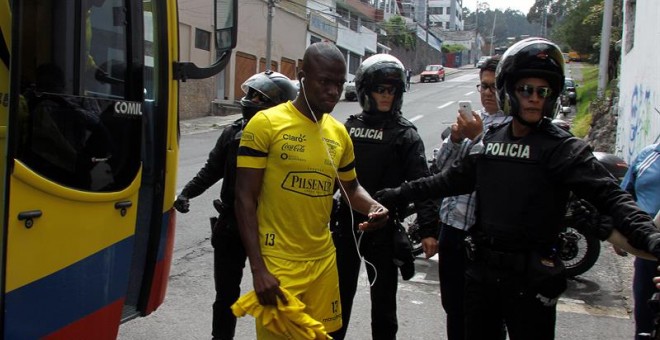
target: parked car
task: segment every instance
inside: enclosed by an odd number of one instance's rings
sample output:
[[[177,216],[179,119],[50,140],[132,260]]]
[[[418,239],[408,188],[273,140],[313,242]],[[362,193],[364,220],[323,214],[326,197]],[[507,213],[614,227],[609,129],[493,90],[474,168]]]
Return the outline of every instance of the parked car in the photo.
[[[344,85],[344,98],[348,101],[356,101],[357,99],[357,94],[355,85],[354,81],[350,80],[352,81],[347,81]]]
[[[577,96],[576,93],[576,87],[578,86],[575,81],[571,78],[565,78],[565,82],[564,89],[562,95],[566,96],[568,100],[571,105],[575,105]]]
[[[492,57],[490,56],[484,56],[480,57],[475,66],[478,68],[481,68],[488,59]]]
[[[432,81],[436,82],[440,80],[445,81],[445,71],[443,65],[427,65],[424,71],[420,75],[420,82]]]

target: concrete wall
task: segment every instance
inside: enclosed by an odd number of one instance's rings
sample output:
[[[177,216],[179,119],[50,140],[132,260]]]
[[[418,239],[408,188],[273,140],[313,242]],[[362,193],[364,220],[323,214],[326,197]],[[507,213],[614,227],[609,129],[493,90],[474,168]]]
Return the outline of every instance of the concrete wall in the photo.
[[[213,2],[206,0],[196,0],[198,1],[180,2],[179,7],[179,23],[180,61],[190,61],[201,67],[205,67],[209,65],[213,62],[212,56],[215,55],[213,40]],[[211,106],[211,102],[216,98],[215,83],[215,78],[210,78],[201,80],[189,80],[185,82],[180,82],[180,99],[179,112],[182,119],[197,117],[206,115],[210,112]],[[195,47],[195,32],[197,28],[211,33],[211,48],[209,52]]]
[[[236,70],[234,62],[236,53],[243,53],[253,55],[259,60],[266,57],[267,35],[267,1],[239,1],[238,32],[237,36],[238,42],[232,53],[232,59],[227,67],[230,81],[235,81]],[[307,22],[306,17],[291,13],[280,7],[276,7],[272,24],[272,37],[271,60],[278,63],[278,68],[281,64],[281,58],[287,58],[295,61],[302,59],[307,43]],[[227,98],[235,98],[242,97],[242,93],[235,93],[235,86],[229,86]],[[255,67],[252,73],[259,72]]]
[[[420,74],[427,64],[442,64],[442,57],[441,52],[429,46],[422,40],[417,37],[416,45],[416,49],[407,50],[403,48],[395,46],[388,46],[392,48],[390,54],[398,58],[403,63],[406,68],[410,68],[414,74]]]
[[[617,130],[616,153],[628,162],[632,161],[642,148],[646,145],[659,142],[660,136],[660,64],[658,60],[660,49],[657,39],[660,34],[660,27],[657,23],[657,13],[660,13],[660,1],[652,0],[636,0],[636,10],[632,11],[630,5],[632,0],[624,0],[624,32],[621,47],[621,67],[619,87],[618,121]]]

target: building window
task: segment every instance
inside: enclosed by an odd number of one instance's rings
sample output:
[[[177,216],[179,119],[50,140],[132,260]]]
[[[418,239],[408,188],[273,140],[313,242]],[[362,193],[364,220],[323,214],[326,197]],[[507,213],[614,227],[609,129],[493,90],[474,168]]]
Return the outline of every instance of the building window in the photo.
[[[204,49],[202,50],[210,51],[210,43],[211,33],[207,31],[197,28],[196,27],[195,34],[195,47],[199,49]]]
[[[438,7],[440,8],[437,8],[439,13],[437,14],[443,14],[443,9],[445,8],[442,7]]]
[[[634,46],[635,25],[636,7],[636,0],[626,0],[626,16],[625,21],[626,25],[625,32],[625,53],[627,54]]]
[[[350,52],[349,53],[349,73],[351,74],[355,74],[360,64],[360,56],[354,53]]]
[[[445,22],[445,28],[448,29],[450,28],[450,22]]]

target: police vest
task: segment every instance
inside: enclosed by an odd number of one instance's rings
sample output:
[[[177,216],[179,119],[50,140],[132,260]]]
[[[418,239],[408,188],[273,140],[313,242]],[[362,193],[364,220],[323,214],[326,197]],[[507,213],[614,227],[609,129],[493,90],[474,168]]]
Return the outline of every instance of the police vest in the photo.
[[[372,195],[378,190],[389,187],[398,187],[405,179],[405,168],[401,163],[404,158],[401,154],[404,145],[410,142],[405,139],[405,132],[414,127],[411,123],[398,116],[388,120],[370,121],[368,125],[363,114],[349,117],[345,125],[353,142],[354,147],[356,170],[360,184]]]
[[[572,136],[557,131],[551,126],[543,125],[523,138],[515,139],[510,135],[509,124],[490,129],[484,138],[483,148],[477,162],[476,188],[477,192],[477,226],[476,231],[482,233],[492,242],[510,250],[535,249],[555,245],[565,212],[569,191],[566,187],[562,186],[559,179],[553,179],[549,174],[552,153],[562,141]]]

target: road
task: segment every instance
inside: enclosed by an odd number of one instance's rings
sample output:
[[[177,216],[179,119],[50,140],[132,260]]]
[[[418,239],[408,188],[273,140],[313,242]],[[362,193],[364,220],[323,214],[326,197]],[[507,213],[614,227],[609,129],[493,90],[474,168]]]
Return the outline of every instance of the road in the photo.
[[[211,305],[214,299],[212,255],[208,217],[214,215],[210,201],[217,196],[220,188],[220,182],[192,202],[190,213],[177,215],[176,244],[166,302],[150,316],[131,320],[120,327],[119,339],[210,339]],[[597,339],[602,340],[630,338],[634,329],[630,316],[630,280],[632,259],[617,257],[608,245],[604,245],[597,265],[583,276],[569,282],[569,288],[558,304],[557,339]],[[446,82],[413,84],[405,95],[403,110],[405,117],[414,122],[425,143],[428,157],[441,144],[440,133],[455,120],[459,100],[472,100],[474,108],[479,108],[479,98],[476,89],[478,74],[476,70],[465,70],[448,77]],[[399,339],[445,339],[445,316],[440,304],[437,258],[426,259],[418,258],[416,262],[416,275],[409,282],[400,281],[398,297]],[[220,132],[216,131],[182,136],[178,178],[179,191],[202,165]],[[354,306],[354,313],[347,336],[348,339],[370,339],[369,295],[366,274],[362,273]],[[254,321],[250,316],[238,320],[236,340],[250,340],[255,338]],[[332,115],[343,122],[349,115],[360,112],[357,102],[340,101]],[[252,284],[251,273],[246,269],[241,292],[250,291]]]

